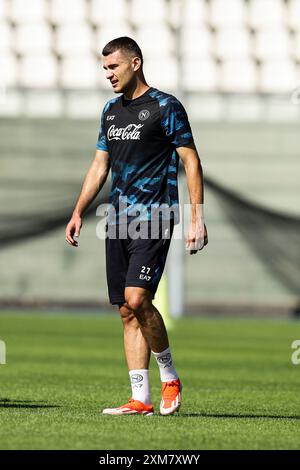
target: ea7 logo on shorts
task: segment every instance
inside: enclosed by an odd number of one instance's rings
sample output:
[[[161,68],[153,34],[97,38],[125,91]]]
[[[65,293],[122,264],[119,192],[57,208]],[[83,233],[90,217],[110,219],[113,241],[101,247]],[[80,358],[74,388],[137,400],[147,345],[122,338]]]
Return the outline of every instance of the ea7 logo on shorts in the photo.
[[[115,115],[108,115],[107,117],[107,121],[112,120],[115,118]]]
[[[150,114],[151,113],[147,110],[143,110],[139,112],[138,118],[142,121],[143,121],[149,118]]]
[[[150,271],[151,268],[150,267],[142,266],[141,273],[143,274],[140,274],[139,279],[143,280],[150,281],[151,277],[151,276],[148,275]]]

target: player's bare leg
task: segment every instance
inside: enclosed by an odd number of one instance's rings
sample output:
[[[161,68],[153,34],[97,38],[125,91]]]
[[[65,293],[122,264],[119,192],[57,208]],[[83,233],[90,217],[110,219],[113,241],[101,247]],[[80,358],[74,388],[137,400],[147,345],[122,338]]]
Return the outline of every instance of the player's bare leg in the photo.
[[[168,336],[162,316],[152,303],[152,293],[143,288],[135,287],[127,287],[125,290],[125,296],[126,302],[125,306],[133,313],[137,320],[140,329],[150,349],[154,352],[160,353],[169,347]]]
[[[126,304],[120,305],[119,309],[123,324],[124,334],[124,345],[126,358],[128,366],[132,389],[132,399],[127,404],[117,408],[103,410],[105,414],[116,414],[116,415],[137,413],[147,415],[153,414],[153,408],[150,402],[149,379],[148,371],[151,349],[159,367],[162,384],[162,398],[160,406],[160,414],[167,415],[179,410],[181,402],[181,385],[174,367],[170,350],[167,332],[162,318],[159,312],[152,303],[152,294],[145,289],[134,287],[129,287],[125,289],[125,294]]]
[[[161,414],[166,415],[171,414],[178,410],[181,404],[181,391],[182,387],[173,363],[171,352],[169,346],[168,336],[163,319],[159,312],[152,303],[152,293],[145,289],[137,287],[127,287],[125,290],[125,299],[127,308],[134,313],[139,325],[140,330],[153,354],[159,367],[161,382],[162,380],[162,400],[160,406],[160,410]],[[135,348],[132,344],[129,349],[134,352]],[[133,338],[133,334],[129,337]],[[133,358],[133,365],[135,363]]]
[[[132,396],[128,403],[118,408],[110,408],[103,410],[104,414],[116,415],[133,414],[142,414],[148,416],[153,415],[153,405],[151,405],[149,379],[149,364],[151,351],[141,331],[139,323],[133,311],[125,304],[119,306],[120,315],[123,323],[124,339],[124,347],[129,373],[132,391]]]
[[[124,339],[124,344],[125,354],[129,371],[136,369],[149,369],[149,364],[151,351],[146,340],[141,331],[139,323],[133,311],[123,304],[119,308],[120,315],[123,323]]]

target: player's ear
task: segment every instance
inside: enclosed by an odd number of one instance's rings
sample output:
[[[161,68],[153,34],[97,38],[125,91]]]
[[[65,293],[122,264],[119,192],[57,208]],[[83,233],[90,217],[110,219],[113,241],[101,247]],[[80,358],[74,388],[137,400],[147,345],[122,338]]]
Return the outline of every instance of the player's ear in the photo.
[[[138,57],[134,57],[133,59],[132,57],[132,62],[133,70],[136,71],[141,68],[141,59]]]

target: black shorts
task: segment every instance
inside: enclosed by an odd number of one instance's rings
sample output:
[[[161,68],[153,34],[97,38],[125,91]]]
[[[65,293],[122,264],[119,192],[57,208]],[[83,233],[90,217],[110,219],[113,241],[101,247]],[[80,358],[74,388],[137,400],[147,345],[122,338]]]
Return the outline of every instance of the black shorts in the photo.
[[[128,231],[128,225],[118,226],[109,226],[106,241],[106,270],[109,300],[111,304],[121,304],[125,302],[125,287],[140,287],[148,290],[153,293],[153,299],[163,272],[169,248],[174,226],[173,220],[161,222],[156,230],[152,230],[152,239],[151,237],[151,226],[150,222],[141,222],[143,225],[143,234],[148,233],[148,238],[133,238]]]

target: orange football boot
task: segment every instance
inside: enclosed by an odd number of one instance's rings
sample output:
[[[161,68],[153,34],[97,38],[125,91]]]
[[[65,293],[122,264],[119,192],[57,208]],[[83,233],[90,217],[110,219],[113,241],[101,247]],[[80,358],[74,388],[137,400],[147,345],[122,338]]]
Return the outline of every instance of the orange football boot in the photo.
[[[102,414],[113,415],[125,415],[140,414],[146,416],[152,416],[154,413],[154,409],[152,404],[148,405],[145,404],[137,400],[135,400],[131,398],[128,402],[128,403],[119,407],[115,408],[107,408],[102,411]]]
[[[160,415],[168,415],[172,414],[177,411],[178,411],[181,405],[181,397],[182,385],[179,379],[171,381],[162,383],[162,399],[160,405]]]

